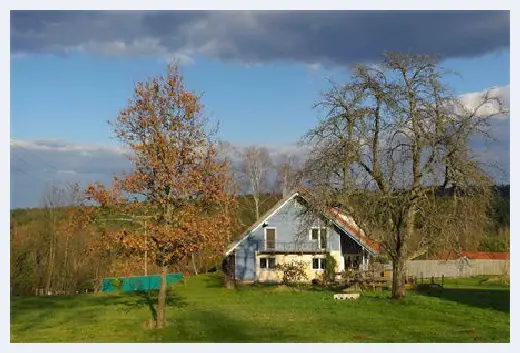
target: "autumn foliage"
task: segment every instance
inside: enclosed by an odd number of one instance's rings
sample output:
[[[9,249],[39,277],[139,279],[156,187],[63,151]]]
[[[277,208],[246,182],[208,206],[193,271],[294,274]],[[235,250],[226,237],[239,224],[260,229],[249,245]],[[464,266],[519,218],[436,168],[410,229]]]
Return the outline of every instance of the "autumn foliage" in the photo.
[[[176,66],[169,66],[167,75],[156,77],[136,85],[133,96],[114,122],[110,123],[116,136],[129,150],[128,157],[134,165],[133,171],[115,179],[111,187],[98,184],[89,186],[86,191],[87,197],[99,206],[89,208],[89,218],[98,223],[103,237],[103,243],[97,246],[113,251],[121,258],[130,259],[142,258],[144,251],[161,269],[164,280],[169,268],[177,266],[192,254],[202,250],[212,250],[216,254],[222,254],[226,247],[235,224],[232,215],[236,206],[235,188],[227,160],[218,157],[212,130],[207,132],[207,121],[204,117],[201,97],[185,88],[183,77]],[[162,327],[165,323],[164,317],[165,281],[159,297],[157,326]],[[122,219],[128,225],[111,230],[105,224]]]

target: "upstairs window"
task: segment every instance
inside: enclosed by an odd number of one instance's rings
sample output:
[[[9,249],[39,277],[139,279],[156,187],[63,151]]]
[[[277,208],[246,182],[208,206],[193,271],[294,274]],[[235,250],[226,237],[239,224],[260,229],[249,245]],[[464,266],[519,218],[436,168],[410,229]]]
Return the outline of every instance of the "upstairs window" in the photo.
[[[318,245],[318,249],[326,249],[327,247],[327,228],[323,227],[312,227],[310,233],[310,239],[314,241],[317,241]]]
[[[265,231],[265,248],[268,249],[275,249],[276,237],[276,228],[266,228]]]

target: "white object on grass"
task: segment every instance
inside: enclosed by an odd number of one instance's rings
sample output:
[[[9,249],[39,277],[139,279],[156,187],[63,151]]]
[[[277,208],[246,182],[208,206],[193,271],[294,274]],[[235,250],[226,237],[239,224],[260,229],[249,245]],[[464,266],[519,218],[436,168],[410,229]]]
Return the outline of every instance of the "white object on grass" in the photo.
[[[347,299],[351,299],[355,300],[359,298],[360,294],[358,293],[351,293],[349,294],[336,294],[334,295],[334,299],[343,300]]]

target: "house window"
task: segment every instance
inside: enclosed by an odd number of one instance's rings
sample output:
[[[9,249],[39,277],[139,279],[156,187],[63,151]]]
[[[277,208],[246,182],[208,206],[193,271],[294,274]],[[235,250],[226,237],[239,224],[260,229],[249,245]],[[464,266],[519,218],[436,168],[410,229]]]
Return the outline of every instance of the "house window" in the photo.
[[[318,245],[318,249],[326,249],[327,245],[327,228],[323,227],[319,228],[320,227],[313,227],[312,229],[311,227],[310,238],[312,240],[317,241]]]
[[[326,259],[324,258],[313,258],[312,267],[316,270],[321,269],[325,269],[326,265]]]
[[[275,249],[276,232],[276,228],[266,228],[265,231],[265,248],[268,249]]]
[[[260,261],[260,268],[263,269],[275,269],[276,265],[276,258],[274,257],[263,257],[259,259]]]

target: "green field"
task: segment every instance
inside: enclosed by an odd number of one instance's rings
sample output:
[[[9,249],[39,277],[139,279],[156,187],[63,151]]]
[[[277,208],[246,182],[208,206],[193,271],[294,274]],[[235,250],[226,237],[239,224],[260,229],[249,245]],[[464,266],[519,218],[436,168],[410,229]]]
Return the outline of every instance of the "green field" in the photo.
[[[62,297],[11,298],[11,342],[510,342],[509,287],[479,278],[448,282],[443,292],[421,293],[409,291],[405,302],[396,302],[388,299],[389,292],[364,292],[358,301],[335,301],[332,297],[333,292],[326,290],[299,290],[283,287],[245,286],[235,290],[223,288],[221,276],[214,274],[191,277],[186,285],[176,284],[169,293],[168,306],[168,327],[162,330],[149,330],[144,328],[144,322],[152,317],[153,299],[142,295],[116,295],[96,294]]]

